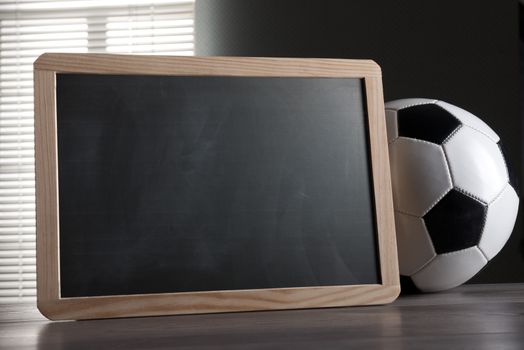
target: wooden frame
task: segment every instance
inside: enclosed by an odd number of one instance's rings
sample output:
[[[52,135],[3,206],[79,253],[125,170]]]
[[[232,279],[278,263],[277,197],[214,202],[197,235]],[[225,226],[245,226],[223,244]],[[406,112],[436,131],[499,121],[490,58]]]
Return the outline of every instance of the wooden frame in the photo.
[[[49,319],[82,319],[158,315],[303,308],[380,304],[392,302],[400,292],[391,186],[380,66],[370,60],[265,58],[213,57],[179,57],[95,54],[44,54],[34,62],[35,109],[37,246],[37,301],[39,310]],[[367,103],[372,170],[375,199],[378,250],[382,284],[290,288],[193,292],[91,297],[60,298],[59,257],[58,175],[55,73],[127,74],[160,75],[293,77],[335,77],[360,78],[364,80]]]

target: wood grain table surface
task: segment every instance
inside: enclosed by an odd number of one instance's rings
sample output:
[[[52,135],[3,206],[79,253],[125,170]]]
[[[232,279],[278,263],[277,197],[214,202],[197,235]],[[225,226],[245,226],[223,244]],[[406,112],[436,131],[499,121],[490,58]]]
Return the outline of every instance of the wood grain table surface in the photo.
[[[490,285],[467,285],[446,292],[420,295],[403,295],[391,305],[361,307],[198,315],[58,322],[51,322],[41,316],[33,303],[6,304],[0,305],[0,349],[95,349],[206,349],[211,348],[234,349],[403,349],[524,349],[524,284],[496,284]]]

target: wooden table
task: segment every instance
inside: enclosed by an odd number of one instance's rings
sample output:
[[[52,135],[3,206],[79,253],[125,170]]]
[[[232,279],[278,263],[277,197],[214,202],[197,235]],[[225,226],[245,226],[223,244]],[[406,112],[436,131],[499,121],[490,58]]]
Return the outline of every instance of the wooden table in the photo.
[[[467,285],[444,293],[402,296],[391,305],[347,308],[221,314],[62,322],[49,322],[40,315],[33,304],[0,305],[0,349],[95,349],[204,349],[208,348],[241,349],[251,348],[262,349],[353,349],[357,348],[378,349],[524,349],[524,284],[500,284],[496,285]]]

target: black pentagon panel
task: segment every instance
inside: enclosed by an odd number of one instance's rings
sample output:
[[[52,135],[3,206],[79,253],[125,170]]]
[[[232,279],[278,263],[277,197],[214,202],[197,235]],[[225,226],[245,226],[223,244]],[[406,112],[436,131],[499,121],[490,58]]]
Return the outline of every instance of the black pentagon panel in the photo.
[[[397,112],[398,124],[398,132],[400,136],[423,140],[437,144],[441,144],[449,136],[461,125],[460,121],[447,111],[436,104],[431,103],[413,106],[402,109]]]
[[[437,254],[447,253],[464,249],[477,245],[479,243],[484,225],[487,207],[481,202],[453,189],[436,204],[424,217],[425,224],[432,241]]]

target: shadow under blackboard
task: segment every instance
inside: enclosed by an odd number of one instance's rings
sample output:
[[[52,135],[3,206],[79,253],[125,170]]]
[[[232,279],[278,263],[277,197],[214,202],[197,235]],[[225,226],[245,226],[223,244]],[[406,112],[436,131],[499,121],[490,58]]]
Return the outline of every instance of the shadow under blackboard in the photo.
[[[365,347],[368,342],[373,340],[373,348],[377,348],[377,339],[383,336],[384,342],[379,341],[378,348],[387,348],[387,338],[399,336],[402,330],[400,310],[393,306],[373,306],[367,307],[336,308],[305,310],[253,312],[159,317],[95,320],[89,321],[53,322],[44,326],[39,333],[37,350],[90,349],[130,349],[213,348],[242,349],[248,347],[263,348],[288,347],[292,344],[301,349],[329,348],[338,347],[349,340]],[[372,330],[370,334],[362,334],[362,329]]]

